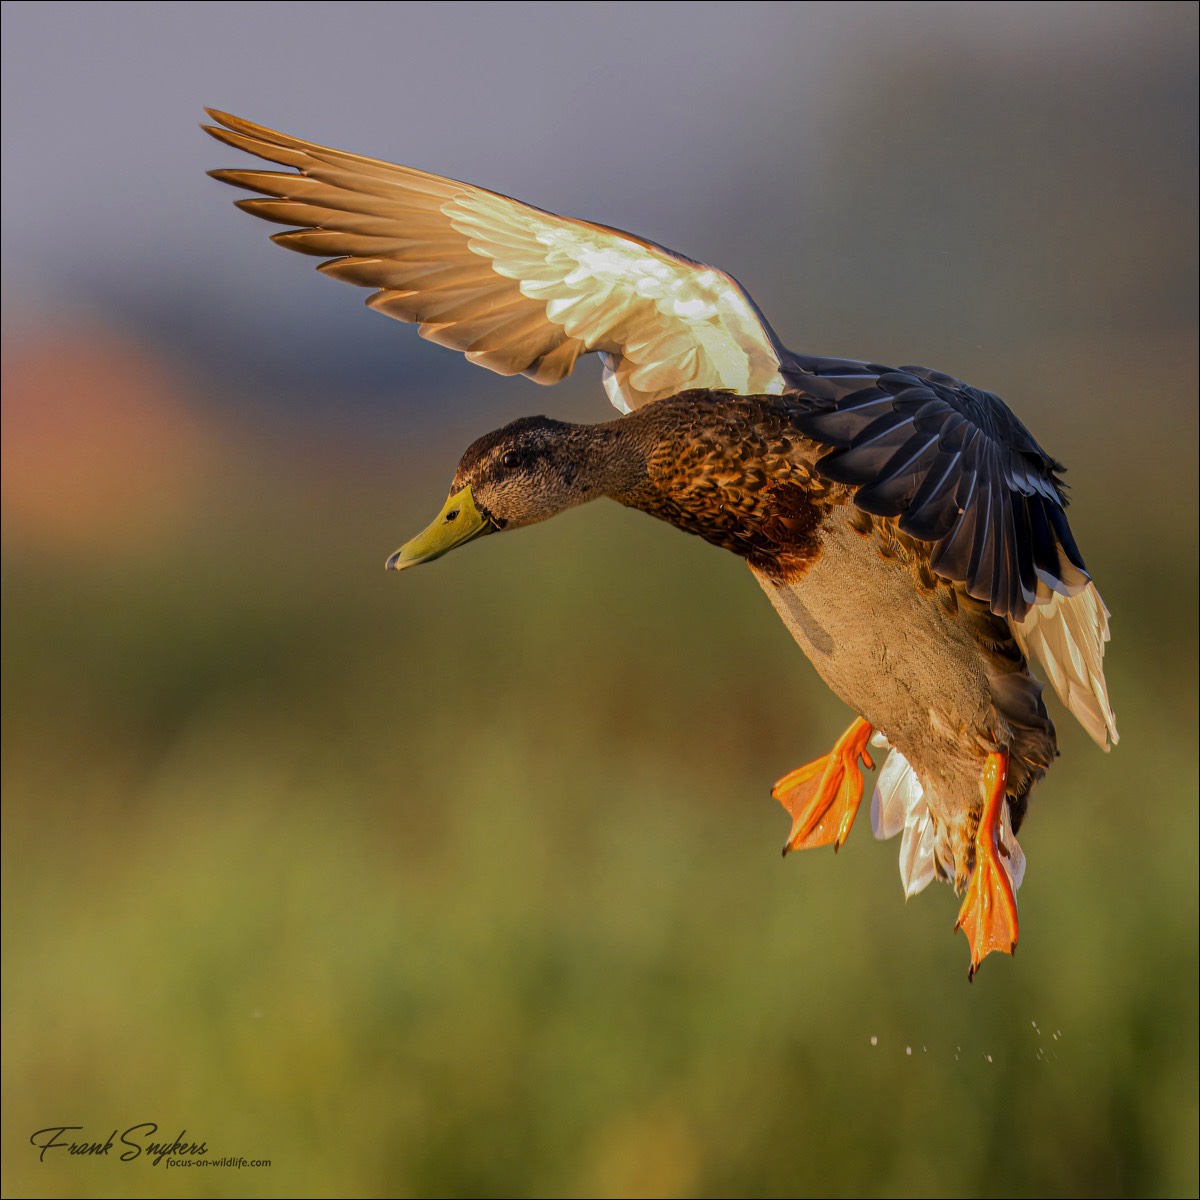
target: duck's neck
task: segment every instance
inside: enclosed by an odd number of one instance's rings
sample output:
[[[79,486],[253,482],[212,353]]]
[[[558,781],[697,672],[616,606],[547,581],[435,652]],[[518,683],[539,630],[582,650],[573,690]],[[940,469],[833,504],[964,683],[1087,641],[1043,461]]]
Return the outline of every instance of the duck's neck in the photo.
[[[674,397],[649,404],[617,420],[592,427],[611,444],[612,462],[605,480],[604,494],[624,505],[651,512],[657,507],[669,478],[674,482],[684,482],[694,465],[689,449],[694,436],[716,420],[715,405],[691,398]]]
[[[589,498],[606,496],[626,505],[637,507],[636,496],[647,482],[650,457],[656,445],[655,433],[638,411],[622,418],[602,423],[577,427],[582,452],[580,461],[587,478]]]
[[[663,507],[668,495],[681,486],[686,488],[692,468],[699,466],[689,448],[692,437],[709,423],[711,406],[688,396],[671,398],[648,404],[619,419],[590,427],[597,472],[598,492],[624,505],[670,520]]]

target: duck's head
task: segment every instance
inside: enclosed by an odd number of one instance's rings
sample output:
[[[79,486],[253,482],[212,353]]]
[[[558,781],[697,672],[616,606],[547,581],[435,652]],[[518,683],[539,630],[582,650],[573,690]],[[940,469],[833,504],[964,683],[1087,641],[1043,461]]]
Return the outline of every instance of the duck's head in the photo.
[[[602,451],[609,441],[601,432],[605,427],[575,425],[539,416],[520,419],[475,441],[462,456],[447,499],[436,519],[421,533],[388,557],[386,568],[399,570],[438,558],[454,548],[487,534],[532,524],[605,493],[603,464],[611,457]]]

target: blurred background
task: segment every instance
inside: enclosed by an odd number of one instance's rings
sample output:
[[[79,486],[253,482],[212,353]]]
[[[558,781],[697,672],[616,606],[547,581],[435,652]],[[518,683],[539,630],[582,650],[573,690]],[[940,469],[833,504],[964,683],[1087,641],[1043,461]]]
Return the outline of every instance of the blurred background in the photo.
[[[5,1195],[402,1196],[1176,1195],[1197,1192],[1196,481],[1196,6],[1189,4],[8,4],[3,7],[4,1171]],[[382,561],[436,512],[460,452],[477,435],[525,413],[608,419],[593,361],[553,392],[470,367],[276,248],[205,169],[247,164],[196,129],[205,103],[335,146],[411,164],[639,233],[737,274],[788,344],[807,351],[937,367],[999,392],[1070,471],[1073,526],[1114,617],[1108,671],[1123,742],[1106,758],[1052,699],[1063,754],[1031,805],[1018,957],[989,960],[972,986],[948,887],[903,902],[894,843],[873,843],[864,821],[843,851],[778,858],[788,819],[768,794],[776,777],[827,749],[850,715],[819,681],[739,562],[615,505],[596,505],[396,578]],[[147,1121],[270,1168],[194,1171],[34,1151],[28,1136],[50,1125],[81,1125],[88,1140]]]

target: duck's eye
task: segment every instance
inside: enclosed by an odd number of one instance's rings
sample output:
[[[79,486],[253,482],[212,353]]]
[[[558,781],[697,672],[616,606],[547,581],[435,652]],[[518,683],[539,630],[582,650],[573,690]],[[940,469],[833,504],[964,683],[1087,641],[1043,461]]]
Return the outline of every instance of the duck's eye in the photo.
[[[514,469],[521,463],[520,455],[514,451],[509,451],[504,453],[501,460],[501,465],[507,469]]]

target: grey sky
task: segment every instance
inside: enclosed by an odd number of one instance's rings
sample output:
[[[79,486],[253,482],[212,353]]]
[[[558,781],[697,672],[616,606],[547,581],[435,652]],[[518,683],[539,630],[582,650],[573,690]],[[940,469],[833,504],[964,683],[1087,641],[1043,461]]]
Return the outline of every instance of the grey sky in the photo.
[[[1171,81],[1158,59],[1194,55],[1196,6],[1185,4],[542,4],[8,3],[3,6],[3,229],[7,319],[77,309],[140,325],[201,360],[268,362],[323,391],[349,370],[330,350],[343,345],[364,374],[351,385],[378,388],[394,360],[419,374],[465,379],[454,358],[360,308],[361,294],[313,276],[306,263],[267,245],[268,228],[231,210],[232,193],[202,174],[238,158],[196,129],[207,103],[302,136],[481,183],[545,207],[630,229],[733,272],[747,285],[787,342],[823,353],[890,353],[889,338],[954,371],[932,330],[944,330],[947,345],[981,344],[999,306],[1015,317],[1042,256],[1031,240],[1053,218],[1076,258],[1097,262],[1114,239],[1103,217],[1072,216],[1112,181],[1125,223],[1142,213],[1160,230],[1177,216],[1151,207],[1194,177],[1173,143],[1151,144],[1175,96],[1154,94],[1145,113],[1129,96],[1130,129],[1111,131],[1112,116],[1093,100],[1098,80]],[[1151,159],[1136,165],[1145,197],[1117,178],[1133,146]],[[1084,181],[1090,195],[1042,213],[1039,207]],[[1123,156],[1111,171],[1098,157],[1109,144]]]

